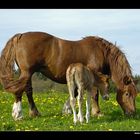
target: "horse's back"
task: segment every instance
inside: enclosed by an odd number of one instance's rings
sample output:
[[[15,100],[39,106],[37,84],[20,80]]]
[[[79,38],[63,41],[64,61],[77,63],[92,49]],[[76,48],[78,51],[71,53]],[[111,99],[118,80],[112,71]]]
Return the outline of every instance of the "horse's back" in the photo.
[[[87,65],[92,69],[98,69],[100,64],[101,66],[103,62],[102,57],[103,55],[100,49],[94,41],[92,38],[88,38],[76,41],[64,40],[43,32],[26,32],[21,35],[18,41],[18,44],[16,48],[16,59],[19,66],[20,67],[28,67],[28,69],[32,69],[30,70],[34,72],[36,71],[40,71],[45,75],[55,81],[63,83],[66,83],[66,71],[68,66],[73,63],[81,63],[87,66]],[[93,64],[94,59],[96,59],[94,63]],[[24,64],[25,62],[25,66],[23,66]],[[95,46],[93,46],[94,44],[95,43]]]

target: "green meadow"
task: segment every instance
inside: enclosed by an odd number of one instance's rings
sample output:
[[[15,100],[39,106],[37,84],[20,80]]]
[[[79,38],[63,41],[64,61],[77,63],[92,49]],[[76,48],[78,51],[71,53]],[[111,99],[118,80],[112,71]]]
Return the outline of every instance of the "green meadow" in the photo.
[[[24,118],[22,120],[18,121],[14,121],[11,115],[13,103],[14,103],[14,97],[12,94],[5,92],[1,91],[0,94],[0,131],[140,131],[140,95],[139,93],[136,99],[136,105],[137,111],[135,116],[133,117],[128,117],[124,115],[121,108],[116,101],[116,97],[115,93],[111,93],[110,95],[110,99],[108,101],[104,101],[100,96],[99,100],[101,110],[104,115],[101,117],[91,117],[89,122],[87,125],[86,121],[82,124],[78,123],[74,126],[73,120],[73,116],[72,114],[68,115],[63,115],[62,113],[62,109],[65,102],[68,97],[68,93],[59,92],[54,90],[53,90],[42,93],[34,93],[33,96],[37,107],[41,115],[40,117],[32,118],[29,117],[28,112],[29,111],[27,98],[25,94],[23,95],[22,104],[22,109]],[[83,111],[85,115],[85,100],[83,103]],[[84,101],[86,97],[84,95]]]

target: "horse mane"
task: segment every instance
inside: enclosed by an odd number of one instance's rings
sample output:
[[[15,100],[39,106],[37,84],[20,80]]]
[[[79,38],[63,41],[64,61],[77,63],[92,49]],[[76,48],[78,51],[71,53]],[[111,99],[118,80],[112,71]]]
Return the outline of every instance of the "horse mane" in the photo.
[[[116,46],[116,44],[114,44],[100,37],[96,36],[90,36],[83,38],[86,39],[91,39],[91,38],[99,44],[98,47],[100,47],[103,51],[105,59],[106,57],[110,68],[114,73],[114,74],[118,75],[119,73],[118,79],[121,80],[127,75],[128,76],[132,76],[131,68],[130,64],[129,64],[124,52],[121,50],[119,46]],[[111,74],[112,76],[112,73]]]

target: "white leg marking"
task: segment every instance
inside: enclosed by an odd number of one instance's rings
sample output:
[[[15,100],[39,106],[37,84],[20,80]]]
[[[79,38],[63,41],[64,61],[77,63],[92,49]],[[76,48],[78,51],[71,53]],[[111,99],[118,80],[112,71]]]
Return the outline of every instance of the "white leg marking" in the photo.
[[[84,121],[82,110],[82,104],[83,96],[82,98],[83,94],[82,89],[78,89],[78,97],[77,97],[79,109],[78,115],[78,119],[82,124]]]
[[[14,102],[12,113],[12,118],[13,116],[14,120],[21,120],[23,116],[22,115],[22,108],[21,101],[17,102],[18,103]]]
[[[75,109],[76,101],[76,99],[72,97],[70,97],[70,103],[72,108],[73,114],[73,121],[75,125],[77,122],[76,107]]]
[[[91,96],[89,92],[87,94],[86,107],[86,123],[88,123],[90,118],[90,104]]]

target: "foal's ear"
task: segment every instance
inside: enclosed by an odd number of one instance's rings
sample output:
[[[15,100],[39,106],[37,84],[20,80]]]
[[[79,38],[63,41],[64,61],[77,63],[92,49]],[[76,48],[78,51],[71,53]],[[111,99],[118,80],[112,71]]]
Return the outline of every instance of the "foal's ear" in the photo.
[[[131,83],[132,81],[131,77],[127,76],[125,76],[123,80],[124,84],[127,85]]]
[[[103,81],[108,82],[109,82],[110,77],[107,75],[102,74],[102,77]]]
[[[106,82],[107,80],[107,83],[110,77],[107,75],[103,74],[100,72],[98,72],[99,77],[104,81]]]

